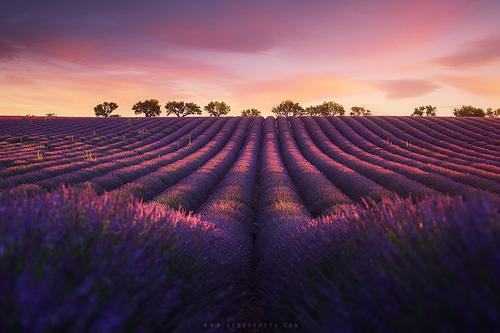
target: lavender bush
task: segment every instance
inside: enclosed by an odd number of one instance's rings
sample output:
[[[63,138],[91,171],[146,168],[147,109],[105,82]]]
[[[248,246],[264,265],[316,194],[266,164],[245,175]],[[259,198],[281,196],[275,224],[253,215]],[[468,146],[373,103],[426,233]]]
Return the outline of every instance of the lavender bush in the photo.
[[[274,257],[282,260],[273,267],[280,266],[279,270],[267,268],[276,284],[261,291],[262,319],[283,322],[298,322],[305,332],[491,332],[500,330],[500,285],[498,278],[500,271],[500,202],[483,198],[470,199],[466,202],[459,198],[433,196],[415,204],[409,199],[386,200],[369,208],[361,207],[346,209],[333,215],[310,221],[305,225],[291,228],[281,239],[283,246]]]
[[[229,318],[237,311],[234,306],[242,292],[241,286],[249,270],[239,260],[248,244],[243,244],[228,231],[217,228],[213,223],[203,222],[197,217],[166,209],[156,204],[145,205],[131,198],[118,198],[105,195],[100,197],[92,190],[63,187],[53,192],[31,196],[20,192],[4,193],[0,199],[0,313],[0,332],[149,332],[153,331],[172,332],[194,332],[203,330],[204,324],[215,321],[220,317]]]

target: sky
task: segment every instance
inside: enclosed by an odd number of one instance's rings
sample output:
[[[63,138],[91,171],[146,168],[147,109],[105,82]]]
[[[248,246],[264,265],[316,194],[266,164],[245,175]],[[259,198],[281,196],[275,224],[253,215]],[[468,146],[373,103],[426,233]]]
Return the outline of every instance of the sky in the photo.
[[[3,0],[0,4],[0,115],[42,115],[55,112],[58,116],[94,116],[93,106],[106,101],[120,105],[115,112],[124,116],[134,116],[132,107],[136,102],[154,98],[163,106],[169,101],[193,102],[202,107],[212,101],[224,101],[232,107],[229,115],[238,116],[243,109],[256,108],[265,116],[272,115],[271,108],[288,99],[306,106],[332,101],[342,104],[348,113],[352,106],[362,106],[371,110],[374,115],[410,115],[415,107],[430,104],[437,107],[437,116],[451,116],[453,108],[468,105],[484,108],[500,108],[500,3],[496,0],[308,0],[188,0],[184,1],[136,0]]]

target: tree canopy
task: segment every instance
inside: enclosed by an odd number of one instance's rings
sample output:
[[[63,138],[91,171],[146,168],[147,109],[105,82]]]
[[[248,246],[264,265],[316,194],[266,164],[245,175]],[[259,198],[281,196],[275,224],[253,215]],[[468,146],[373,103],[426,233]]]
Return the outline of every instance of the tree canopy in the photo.
[[[261,115],[261,112],[258,110],[254,108],[250,109],[248,109],[241,111],[241,116],[250,117],[257,117]]]
[[[321,116],[326,116],[330,115],[332,116],[339,115],[343,115],[345,114],[345,110],[343,106],[335,102],[331,101],[326,101],[322,103],[322,104],[314,106],[310,106],[306,108],[304,113],[307,115],[314,116],[316,115]]]
[[[272,108],[272,112],[276,114],[276,116],[299,116],[304,115],[304,109],[298,104],[300,103],[294,103],[294,102],[290,100],[285,100],[287,101],[283,101],[278,105]]]
[[[144,113],[146,117],[152,117],[159,116],[161,113],[161,109],[159,103],[159,101],[155,99],[148,99],[150,100],[141,101],[137,102],[132,108],[134,110],[135,114],[139,114]]]
[[[167,115],[174,114],[179,117],[184,117],[193,114],[201,115],[202,111],[198,105],[194,103],[190,102],[187,103],[183,101],[178,102],[176,101],[171,101],[166,103],[165,107]]]
[[[102,116],[103,117],[109,117],[114,110],[118,108],[118,107],[117,103],[113,102],[104,102],[94,107],[94,109],[95,115],[98,117]]]
[[[426,105],[428,106],[424,106],[416,107],[411,115],[412,116],[423,116],[425,111],[425,115],[428,116],[436,116],[436,112],[437,108],[431,105]]]
[[[488,108],[486,112],[486,116],[491,117],[500,117],[500,108],[493,110],[492,108]]]
[[[463,105],[462,107],[453,109],[453,115],[457,117],[484,117],[487,115],[486,114],[483,109],[474,107],[470,105],[466,106],[467,105]]]
[[[353,106],[351,109],[350,116],[368,116],[372,115],[370,110],[363,108],[365,107]]]
[[[210,116],[220,117],[221,116],[225,115],[230,112],[230,106],[225,103],[226,102],[211,101],[211,102],[207,104],[204,108],[204,110],[208,112]]]

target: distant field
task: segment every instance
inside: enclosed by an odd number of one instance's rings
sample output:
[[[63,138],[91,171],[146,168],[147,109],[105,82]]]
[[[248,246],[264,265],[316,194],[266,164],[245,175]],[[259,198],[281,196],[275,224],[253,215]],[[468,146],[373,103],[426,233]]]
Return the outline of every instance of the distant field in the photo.
[[[206,331],[397,332],[500,330],[500,118],[389,117],[338,117],[304,117],[86,118],[0,117],[0,295],[0,330],[46,332],[59,329],[75,332],[98,331],[131,331],[202,332]]]

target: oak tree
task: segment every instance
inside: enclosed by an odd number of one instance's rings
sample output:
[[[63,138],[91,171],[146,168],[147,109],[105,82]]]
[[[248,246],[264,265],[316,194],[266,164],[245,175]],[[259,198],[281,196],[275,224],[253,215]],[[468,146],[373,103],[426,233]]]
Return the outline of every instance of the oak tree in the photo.
[[[343,106],[335,102],[331,101],[326,101],[319,105],[307,107],[305,110],[305,114],[312,116],[328,116],[343,115],[345,114],[345,110]]]
[[[225,115],[230,112],[230,106],[228,105],[224,102],[213,101],[209,103],[204,107],[204,110],[208,112],[210,116],[220,117],[221,116]]]
[[[193,114],[201,115],[202,111],[198,105],[194,103],[190,102],[186,103],[183,101],[178,102],[176,101],[171,101],[166,103],[165,107],[167,115],[174,114],[179,117],[184,117]]]
[[[436,112],[437,108],[431,105],[427,105],[429,106],[424,106],[416,107],[411,115],[412,116],[423,116],[425,111],[425,115],[428,116],[436,116]]]
[[[148,99],[150,100],[141,101],[137,102],[132,108],[133,109],[135,114],[139,114],[144,113],[146,117],[155,117],[160,115],[161,113],[161,109],[159,103],[159,101],[155,99]]]
[[[370,116],[372,115],[370,110],[363,108],[365,107],[353,106],[351,109],[350,116]]]
[[[453,115],[457,117],[484,117],[487,115],[486,114],[483,109],[474,107],[470,105],[466,106],[467,105],[463,105],[462,107],[453,109]]]
[[[95,114],[98,118],[100,116],[105,117],[109,117],[111,114],[118,106],[115,102],[104,102],[94,107],[94,110]]]
[[[248,109],[241,111],[241,116],[248,117],[257,117],[261,115],[261,112],[258,110],[254,108],[250,109]]]
[[[290,100],[285,100],[287,101],[283,101],[278,105],[272,108],[272,112],[276,114],[276,116],[299,116],[304,115],[304,109],[298,104],[300,103],[294,103],[294,102]]]

